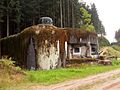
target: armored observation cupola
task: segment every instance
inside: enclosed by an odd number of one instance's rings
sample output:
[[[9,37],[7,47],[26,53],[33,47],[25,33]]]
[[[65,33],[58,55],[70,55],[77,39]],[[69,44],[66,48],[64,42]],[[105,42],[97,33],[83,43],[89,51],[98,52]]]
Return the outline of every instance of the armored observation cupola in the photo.
[[[42,24],[53,24],[53,20],[49,17],[43,17],[39,19],[39,23]]]

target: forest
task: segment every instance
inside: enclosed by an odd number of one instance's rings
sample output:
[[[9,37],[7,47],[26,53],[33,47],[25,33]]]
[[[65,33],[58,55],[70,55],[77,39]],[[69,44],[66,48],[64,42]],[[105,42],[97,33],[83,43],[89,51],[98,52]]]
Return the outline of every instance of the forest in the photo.
[[[21,31],[25,28],[30,26],[33,25],[39,24],[38,22],[41,17],[51,17],[53,20],[53,24],[58,27],[65,28],[67,27],[72,28],[81,28],[96,32],[96,33],[100,34],[105,35],[105,30],[104,26],[99,18],[99,16],[97,10],[97,9],[94,3],[90,5],[87,5],[85,2],[77,0],[1,0],[0,3],[0,31],[1,37],[4,37],[15,34]]]

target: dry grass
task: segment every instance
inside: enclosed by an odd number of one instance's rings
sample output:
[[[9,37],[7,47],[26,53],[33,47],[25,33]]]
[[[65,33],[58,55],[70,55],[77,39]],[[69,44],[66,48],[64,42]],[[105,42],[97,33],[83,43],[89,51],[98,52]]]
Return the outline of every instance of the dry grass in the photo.
[[[109,46],[110,47],[105,47],[101,48],[101,50],[99,51],[105,50],[105,54],[103,55],[108,56],[120,57],[120,51],[116,50],[113,48]]]
[[[25,74],[19,67],[15,67],[13,60],[12,62],[11,59],[5,59],[7,58],[3,59],[0,59],[0,90],[12,90],[13,88],[11,87],[15,87],[19,85],[18,84],[21,80],[22,82],[22,80],[25,75]]]

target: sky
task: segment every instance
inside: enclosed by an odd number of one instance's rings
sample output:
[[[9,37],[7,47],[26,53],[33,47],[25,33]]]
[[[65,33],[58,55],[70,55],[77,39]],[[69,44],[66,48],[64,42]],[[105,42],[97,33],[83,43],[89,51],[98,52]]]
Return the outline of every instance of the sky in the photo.
[[[95,3],[98,13],[99,17],[103,24],[105,28],[106,34],[107,34],[106,37],[110,42],[112,42],[116,41],[114,37],[115,37],[115,31],[117,31],[120,27],[120,0],[82,0],[85,2],[89,4],[91,3]]]

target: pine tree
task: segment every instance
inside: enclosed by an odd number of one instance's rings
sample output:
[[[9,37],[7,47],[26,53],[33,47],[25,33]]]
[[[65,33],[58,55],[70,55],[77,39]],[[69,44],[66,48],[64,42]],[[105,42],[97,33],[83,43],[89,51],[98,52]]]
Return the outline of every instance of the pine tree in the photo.
[[[4,16],[4,7],[3,3],[4,5],[4,0],[1,0],[0,3],[0,22],[4,22],[3,21],[2,17]]]
[[[3,4],[4,4],[3,0],[1,0],[0,3],[0,39],[1,37],[1,23],[5,20],[2,19],[4,15],[4,9],[3,11],[4,7]]]
[[[19,0],[2,0],[3,2],[2,3],[3,3],[3,17],[5,17],[6,19],[4,19],[4,22],[6,22],[6,26],[7,26],[7,36],[9,36],[10,28],[9,28],[10,25],[9,24],[10,24],[10,19],[11,21],[15,21],[16,18],[14,18],[18,16],[17,14],[20,7],[18,6],[19,5]],[[16,15],[16,16],[15,16]],[[5,20],[6,20],[6,21]]]
[[[95,4],[92,4],[91,7],[91,9],[89,10],[92,16],[91,19],[92,17],[91,22],[92,22],[94,27],[95,27],[95,31],[99,34],[105,35],[106,33],[105,34],[105,29],[102,23],[99,18]]]

